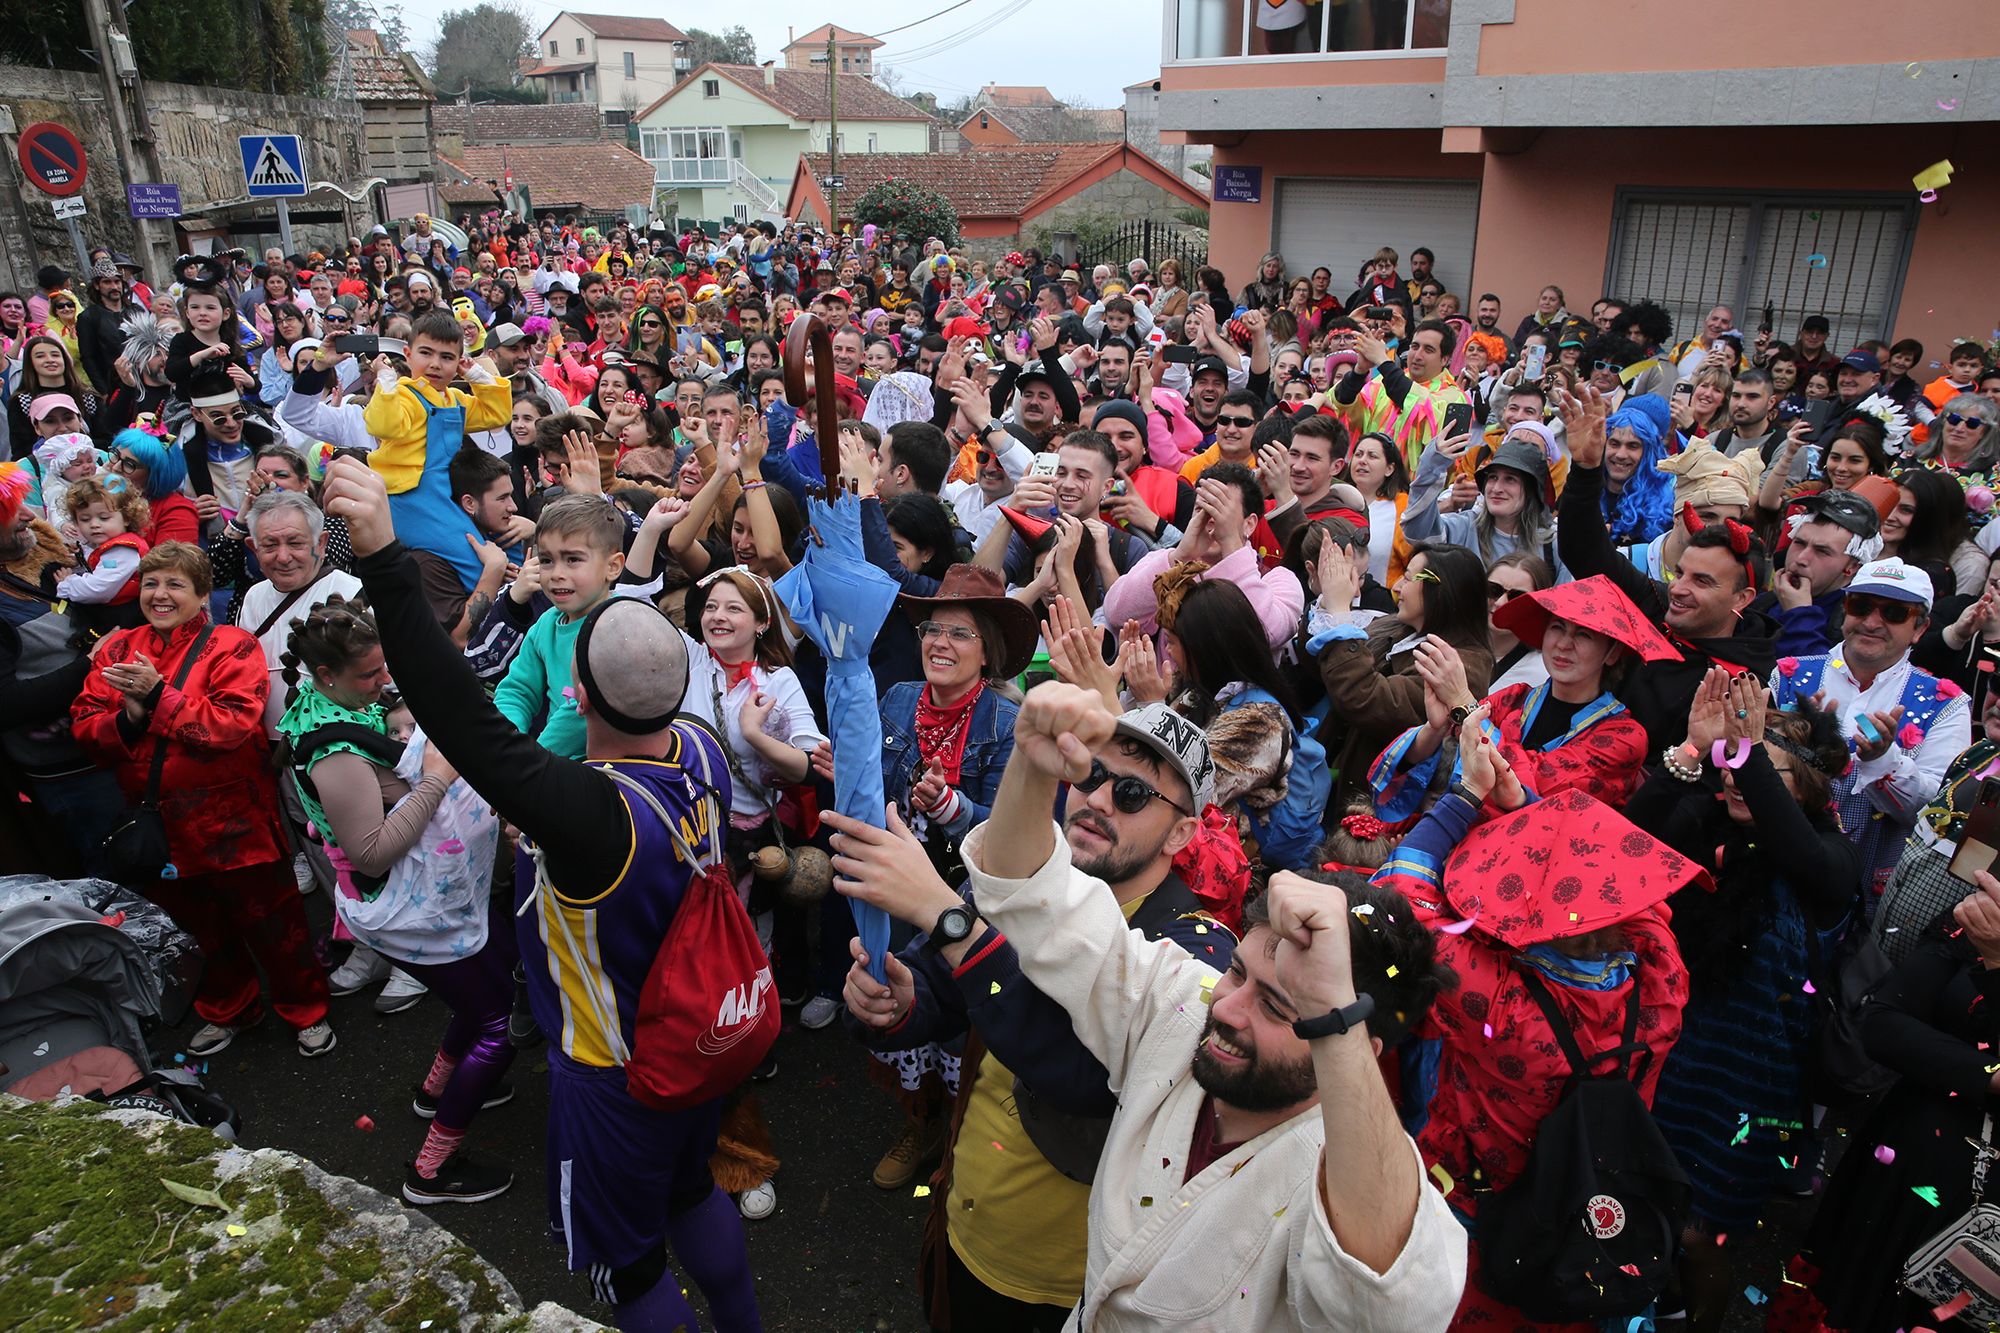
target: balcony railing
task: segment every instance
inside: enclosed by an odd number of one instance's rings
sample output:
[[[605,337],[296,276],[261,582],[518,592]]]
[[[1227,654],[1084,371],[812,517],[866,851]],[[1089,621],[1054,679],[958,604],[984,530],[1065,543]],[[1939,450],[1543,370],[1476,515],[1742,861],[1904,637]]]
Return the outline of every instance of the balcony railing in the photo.
[[[731,161],[722,158],[699,159],[671,158],[667,159],[652,159],[656,173],[656,183],[662,185],[707,184],[727,184],[731,179]]]
[[[1265,28],[1280,11],[1261,0],[1165,0],[1165,58],[1171,62],[1296,57],[1385,57],[1410,53],[1441,54],[1448,41],[1451,0],[1376,0],[1375,4],[1308,4],[1295,27]]]

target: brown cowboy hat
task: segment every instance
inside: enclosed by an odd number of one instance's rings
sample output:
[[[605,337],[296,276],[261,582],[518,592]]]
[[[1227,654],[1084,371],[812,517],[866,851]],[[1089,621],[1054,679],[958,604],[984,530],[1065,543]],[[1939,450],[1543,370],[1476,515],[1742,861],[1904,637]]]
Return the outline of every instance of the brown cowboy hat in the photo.
[[[990,679],[1010,679],[1025,670],[1033,658],[1039,638],[1039,627],[1033,611],[1007,594],[1001,573],[971,564],[954,564],[947,570],[934,597],[899,594],[897,604],[914,623],[923,623],[933,609],[947,606],[969,611],[1000,637],[997,644],[986,635],[986,676]]]

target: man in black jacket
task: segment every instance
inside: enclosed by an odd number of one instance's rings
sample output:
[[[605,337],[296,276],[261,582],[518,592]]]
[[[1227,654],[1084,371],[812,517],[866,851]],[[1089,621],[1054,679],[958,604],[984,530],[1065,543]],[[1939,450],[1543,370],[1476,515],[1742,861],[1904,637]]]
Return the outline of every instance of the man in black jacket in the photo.
[[[106,259],[93,268],[89,298],[78,320],[77,337],[79,360],[84,371],[99,394],[107,397],[121,385],[114,363],[122,352],[126,335],[121,326],[131,316],[142,312],[142,307],[131,300],[125,279],[113,261]]]
[[[1635,664],[1619,694],[1631,714],[1647,730],[1649,754],[1683,741],[1695,692],[1710,666],[1767,677],[1775,662],[1774,624],[1749,608],[1769,579],[1769,561],[1760,541],[1745,526],[1724,519],[1690,535],[1671,583],[1649,578],[1614,550],[1605,529],[1601,509],[1607,402],[1587,384],[1575,396],[1560,395],[1572,465],[1558,508],[1557,541],[1560,559],[1578,579],[1605,574],[1650,618],[1665,629],[1682,659]]]

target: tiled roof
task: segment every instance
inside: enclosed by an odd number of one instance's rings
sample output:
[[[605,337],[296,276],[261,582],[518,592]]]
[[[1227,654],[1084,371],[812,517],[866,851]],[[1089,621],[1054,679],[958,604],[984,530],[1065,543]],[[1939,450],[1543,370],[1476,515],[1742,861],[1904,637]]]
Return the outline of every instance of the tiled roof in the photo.
[[[399,56],[370,53],[356,46],[350,50],[349,57],[355,100],[362,103],[413,103],[434,101],[432,92],[423,85]]]
[[[721,75],[795,119],[821,122],[829,119],[827,76],[823,71],[772,67],[773,84],[766,87],[764,66],[709,64],[695,70],[673,90],[638,115],[642,121],[664,101],[707,75]],[[837,74],[838,113],[845,120],[932,120],[921,108],[886,91],[861,74]]]
[[[997,106],[1060,106],[1059,100],[1044,86],[1016,86],[987,84],[981,88],[976,100],[982,100]]]
[[[689,40],[684,33],[663,19],[591,14],[566,11],[567,16],[577,21],[598,37],[615,40],[683,42]]]
[[[830,34],[837,45],[855,46],[860,45],[876,48],[886,44],[879,39],[831,24],[826,24],[793,40],[784,49],[789,50],[802,47],[824,47]]]
[[[562,146],[554,145],[469,146],[445,162],[481,185],[476,198],[491,199],[491,190],[482,185],[487,180],[500,180],[510,168],[519,186],[526,186],[537,209],[573,204],[599,212],[652,204],[655,173],[654,165],[619,144],[601,143]]]
[[[582,103],[495,105],[472,108],[457,102],[440,103],[433,109],[433,123],[438,137],[460,137],[468,144],[584,143],[602,140],[604,135],[600,113],[594,105]]]
[[[1025,143],[1105,142],[1123,139],[1126,132],[1123,108],[1106,109],[1032,106],[996,106],[972,110],[960,123],[960,127],[976,122],[982,111],[1014,132]]]
[[[844,154],[840,161],[840,173],[845,179],[842,196],[850,201],[879,182],[892,179],[912,181],[934,189],[952,203],[960,217],[1017,217],[1034,198],[1103,156],[1110,144],[1068,144],[1064,145],[1015,145],[973,148],[956,154]],[[829,160],[826,154],[805,154],[815,178],[829,173]]]

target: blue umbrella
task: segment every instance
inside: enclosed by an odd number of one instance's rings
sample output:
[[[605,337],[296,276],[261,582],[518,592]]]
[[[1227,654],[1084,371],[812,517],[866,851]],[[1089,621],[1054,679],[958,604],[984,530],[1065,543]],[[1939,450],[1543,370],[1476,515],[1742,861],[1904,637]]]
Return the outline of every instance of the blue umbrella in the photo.
[[[860,526],[860,501],[851,493],[837,490],[832,501],[815,498],[809,501],[811,532],[803,561],[774,585],[794,623],[817,646],[828,664],[825,693],[835,764],[835,808],[844,815],[881,828],[884,824],[885,791],[879,755],[883,747],[880,708],[869,658],[872,645],[900,590],[893,578],[864,559]],[[855,900],[852,905],[861,940],[870,957],[870,970],[877,980],[886,980],[884,959],[889,947],[890,919],[883,910]]]

